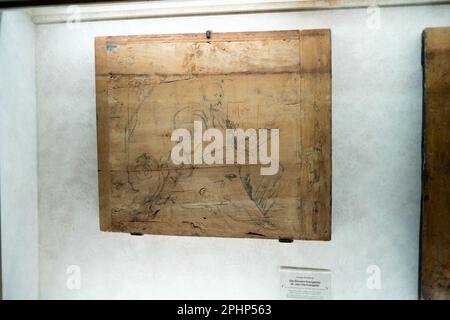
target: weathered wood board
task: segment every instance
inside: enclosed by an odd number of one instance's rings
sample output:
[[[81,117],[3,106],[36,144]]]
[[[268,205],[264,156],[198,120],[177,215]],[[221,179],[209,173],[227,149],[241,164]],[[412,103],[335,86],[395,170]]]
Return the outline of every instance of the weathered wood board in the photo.
[[[421,299],[450,299],[450,28],[431,28],[425,30],[423,36],[424,44],[423,48],[424,80],[424,117],[423,146],[423,173],[422,216],[421,271]]]
[[[209,40],[202,34],[96,37],[96,73],[100,224],[100,230],[148,234],[286,239],[329,240],[331,236],[331,42],[329,30],[296,30],[269,32],[214,33]],[[205,128],[217,128],[222,132],[230,128],[257,128],[279,129],[279,171],[273,175],[260,175],[261,164],[209,164],[175,165],[169,156],[175,143],[170,140],[174,129],[185,128],[192,132],[193,121],[201,121]]]

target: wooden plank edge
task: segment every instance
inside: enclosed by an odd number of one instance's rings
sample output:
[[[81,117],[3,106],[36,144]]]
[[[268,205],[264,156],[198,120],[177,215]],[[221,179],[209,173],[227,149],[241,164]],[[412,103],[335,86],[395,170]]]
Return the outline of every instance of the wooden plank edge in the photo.
[[[98,177],[99,203],[99,223],[101,231],[111,231],[110,189],[109,154],[109,113],[107,91],[107,78],[96,76],[96,115],[97,133]],[[102,72],[107,61],[106,52],[106,43],[104,38],[95,38],[95,60],[96,74]]]
[[[325,218],[320,224],[320,228],[319,232],[308,232],[303,229],[299,237],[303,240],[310,240],[331,241],[332,227],[332,139],[331,135],[332,125],[332,54],[331,29],[312,29],[310,30],[300,30],[300,64],[301,82],[312,81],[317,76],[327,78],[328,86],[328,98],[326,103],[322,107],[327,108],[328,127],[326,140],[329,146],[326,151],[323,161],[326,162],[325,172],[320,173],[321,176],[325,175],[328,182],[326,190],[321,190],[319,197],[328,197],[329,201],[326,211],[317,213],[322,219]],[[308,65],[307,69],[302,67],[302,51],[303,39],[306,37],[312,37],[325,38],[325,43],[324,47],[328,48],[327,59],[325,62],[326,70],[320,66],[321,62],[317,62],[317,65]],[[301,211],[301,219],[305,219],[305,213]],[[305,104],[300,99],[300,107]],[[311,220],[310,227],[315,222]],[[299,207],[303,210],[303,204]],[[302,194],[306,194],[303,189]],[[305,223],[302,228],[306,228]]]

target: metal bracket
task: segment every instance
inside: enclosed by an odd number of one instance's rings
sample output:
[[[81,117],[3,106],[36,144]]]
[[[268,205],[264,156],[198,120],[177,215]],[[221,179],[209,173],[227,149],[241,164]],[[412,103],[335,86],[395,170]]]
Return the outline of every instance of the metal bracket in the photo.
[[[279,240],[280,243],[292,243],[293,241],[293,239],[281,238]]]

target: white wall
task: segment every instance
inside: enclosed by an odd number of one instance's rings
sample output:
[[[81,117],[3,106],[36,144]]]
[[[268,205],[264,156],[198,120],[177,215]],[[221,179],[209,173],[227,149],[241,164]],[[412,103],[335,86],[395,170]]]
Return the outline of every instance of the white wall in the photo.
[[[421,53],[421,32],[425,27],[450,25],[450,6],[390,8],[381,9],[380,29],[368,29],[369,16],[365,9],[286,13],[187,17],[82,23],[71,28],[64,24],[39,25],[36,29],[38,127],[39,157],[40,295],[44,298],[278,298],[279,286],[278,267],[283,265],[328,268],[332,270],[332,298],[417,298],[420,201],[422,88]],[[135,237],[125,234],[99,232],[98,210],[94,58],[94,36],[188,32],[298,29],[332,28],[333,58],[333,204],[333,233],[331,242],[315,242],[299,241],[289,244],[269,240],[150,236]],[[381,290],[371,290],[366,287],[366,268],[374,263],[381,268]],[[66,268],[75,264],[81,268],[81,289],[68,290]]]
[[[37,127],[35,77],[35,41],[34,26],[27,14],[16,12],[4,12],[1,17],[0,34],[0,141],[1,227],[3,299],[34,299],[38,297],[38,225],[37,154]]]

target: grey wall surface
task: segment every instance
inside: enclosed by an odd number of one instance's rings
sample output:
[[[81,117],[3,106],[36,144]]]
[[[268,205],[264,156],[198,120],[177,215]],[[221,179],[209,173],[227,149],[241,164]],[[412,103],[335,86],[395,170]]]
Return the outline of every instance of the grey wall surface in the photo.
[[[450,25],[450,5],[380,9],[379,22],[373,12],[361,9],[310,12],[187,17],[82,23],[75,25],[62,24],[40,25],[36,28],[36,62],[37,72],[40,263],[40,298],[279,298],[279,265],[325,268],[332,270],[332,296],[339,299],[360,298],[417,299],[420,204],[422,85],[421,54],[421,32],[425,27]],[[332,136],[333,149],[332,242],[295,241],[291,245],[268,240],[152,236],[134,237],[127,234],[104,233],[99,231],[98,212],[94,50],[94,36],[217,31],[237,31],[332,28],[333,89]],[[367,285],[367,268],[375,264],[380,270],[381,287],[377,290]],[[80,289],[66,285],[74,275],[71,270],[80,270]]]
[[[16,12],[4,12],[1,19],[0,36],[0,143],[1,225],[2,283],[4,299],[34,299],[38,297],[38,201],[37,178],[37,125],[35,79],[35,41],[34,26],[27,14]]]

